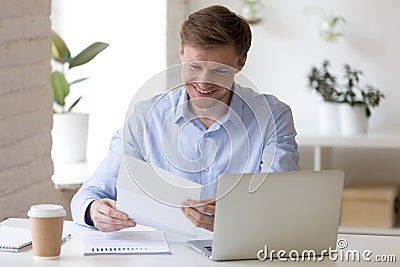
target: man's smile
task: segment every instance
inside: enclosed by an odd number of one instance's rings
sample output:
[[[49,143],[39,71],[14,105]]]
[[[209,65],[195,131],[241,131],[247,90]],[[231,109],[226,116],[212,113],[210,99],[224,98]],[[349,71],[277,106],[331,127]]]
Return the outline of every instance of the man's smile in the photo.
[[[198,95],[203,96],[207,96],[209,97],[214,93],[220,90],[219,86],[213,85],[206,89],[205,88],[203,89],[200,88],[197,83],[189,83],[189,86],[193,87],[198,93]]]

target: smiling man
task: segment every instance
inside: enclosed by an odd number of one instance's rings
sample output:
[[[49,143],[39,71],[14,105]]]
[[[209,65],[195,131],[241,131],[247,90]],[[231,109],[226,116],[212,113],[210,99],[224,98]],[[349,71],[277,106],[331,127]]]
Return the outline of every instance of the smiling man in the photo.
[[[244,19],[222,6],[211,6],[190,14],[181,25],[180,38],[181,77],[183,85],[135,105],[134,111],[125,124],[122,137],[122,130],[118,131],[113,137],[108,155],[94,175],[86,182],[73,198],[71,205],[73,218],[77,223],[94,226],[102,231],[114,231],[136,225],[125,213],[117,210],[115,205],[116,193],[115,187],[119,168],[124,153],[150,163],[202,185],[202,200],[198,202],[190,200],[183,203],[182,212],[197,226],[212,231],[214,223],[216,181],[221,173],[237,173],[274,172],[296,170],[299,156],[295,139],[296,134],[290,108],[272,95],[262,94],[235,83],[235,76],[244,67],[251,42],[251,29]]]

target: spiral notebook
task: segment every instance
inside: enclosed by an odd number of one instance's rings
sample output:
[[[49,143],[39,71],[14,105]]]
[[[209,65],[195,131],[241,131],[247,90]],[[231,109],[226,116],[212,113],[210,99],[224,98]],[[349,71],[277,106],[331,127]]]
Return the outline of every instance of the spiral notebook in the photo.
[[[159,231],[127,231],[111,232],[107,233],[95,231],[84,232],[83,242],[84,255],[109,254],[170,254],[169,247],[163,232]]]
[[[0,252],[20,252],[31,247],[32,243],[31,231],[28,229],[17,228],[5,226],[0,227]],[[71,238],[71,234],[63,233],[62,244],[63,244]]]
[[[30,230],[26,229],[22,229],[4,226],[0,228],[0,252],[18,252],[25,248],[30,246],[32,242]]]

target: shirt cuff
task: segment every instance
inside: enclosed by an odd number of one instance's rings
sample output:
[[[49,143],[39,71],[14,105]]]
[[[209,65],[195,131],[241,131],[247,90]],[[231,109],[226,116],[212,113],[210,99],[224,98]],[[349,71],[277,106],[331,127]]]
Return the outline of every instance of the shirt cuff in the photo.
[[[94,224],[90,216],[90,210],[91,204],[97,199],[89,199],[85,201],[81,208],[79,221],[78,224],[81,224],[85,226],[94,227]]]
[[[87,225],[91,226],[95,226],[94,225],[93,221],[90,215],[90,210],[92,203],[93,205],[94,200],[89,203],[89,204],[86,208],[84,216],[84,221]]]

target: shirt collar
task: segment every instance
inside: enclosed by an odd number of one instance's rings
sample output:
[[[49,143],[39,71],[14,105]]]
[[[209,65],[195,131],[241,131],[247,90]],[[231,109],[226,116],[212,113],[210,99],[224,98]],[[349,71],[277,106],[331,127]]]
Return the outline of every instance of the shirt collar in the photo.
[[[241,120],[242,114],[242,108],[243,103],[242,98],[242,90],[238,84],[234,83],[232,87],[233,89],[233,93],[228,112],[223,116],[222,116],[218,122],[219,124],[223,124],[227,122],[227,121],[231,121],[236,127],[241,127],[242,119]],[[189,110],[188,105],[188,96],[186,90],[184,86],[177,90],[181,90],[180,98],[179,99],[175,114],[175,124],[182,118],[186,120],[186,121],[190,121],[196,119],[196,116]]]
[[[227,113],[220,119],[220,123],[223,124],[228,121],[231,121],[235,126],[240,127],[241,127],[242,121],[242,112],[243,106],[242,95],[242,91],[239,85],[235,83],[234,83],[232,87],[233,89],[233,93],[230,104],[230,107]]]
[[[186,121],[190,121],[196,118],[196,117],[193,113],[189,111],[187,103],[188,103],[188,95],[184,86],[183,86],[177,90],[181,90],[180,95],[176,109],[175,114],[175,123],[177,123],[182,118],[186,120]]]

